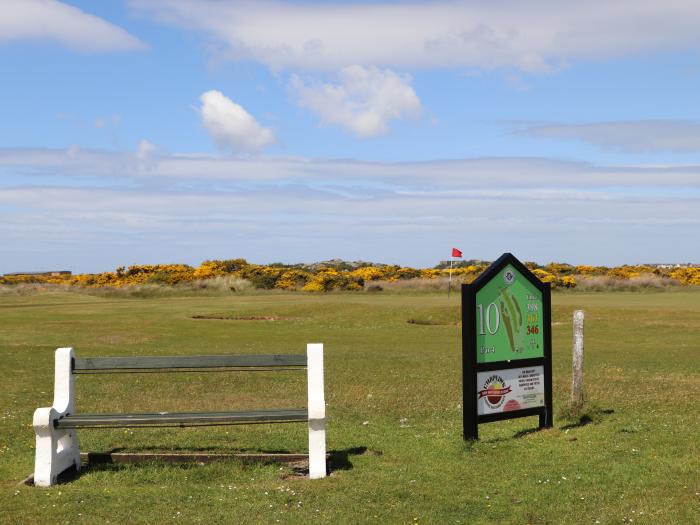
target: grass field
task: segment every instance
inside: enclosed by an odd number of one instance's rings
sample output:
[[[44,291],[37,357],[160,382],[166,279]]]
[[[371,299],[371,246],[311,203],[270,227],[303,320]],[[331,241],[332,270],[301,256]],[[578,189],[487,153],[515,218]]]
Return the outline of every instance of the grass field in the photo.
[[[537,417],[480,426],[480,441],[469,445],[461,440],[461,356],[458,297],[433,294],[269,294],[151,298],[102,297],[69,293],[0,297],[0,355],[3,373],[0,400],[0,523],[391,523],[534,524],[597,523],[700,524],[700,292],[686,289],[653,293],[558,293],[553,296],[553,363],[555,424],[552,430],[535,432]],[[17,484],[33,470],[34,437],[31,425],[33,409],[52,403],[53,350],[60,346],[73,346],[79,356],[152,354],[303,353],[307,342],[325,342],[328,439],[334,470],[328,479],[313,481],[292,476],[289,467],[242,465],[232,461],[206,465],[147,464],[90,468],[75,480],[46,490]],[[281,407],[304,406],[305,378],[301,372],[100,375],[77,377],[78,407],[83,412]],[[82,450],[291,451],[306,451],[305,424],[176,429],[81,430]],[[583,415],[563,417],[570,386],[571,314],[577,307],[586,310],[586,385],[589,405]],[[191,319],[194,315],[278,317],[271,321]]]

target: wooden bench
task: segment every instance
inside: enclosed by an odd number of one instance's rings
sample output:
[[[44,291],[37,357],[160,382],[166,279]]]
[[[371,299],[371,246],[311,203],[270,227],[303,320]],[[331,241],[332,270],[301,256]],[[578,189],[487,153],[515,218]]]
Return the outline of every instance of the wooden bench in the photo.
[[[55,378],[53,407],[36,409],[32,420],[36,436],[36,450],[34,482],[38,486],[55,485],[58,474],[71,467],[80,468],[80,451],[76,430],[80,428],[103,428],[224,425],[235,424],[307,422],[309,431],[309,476],[313,479],[326,477],[325,411],[322,344],[308,344],[306,355],[244,355],[109,357],[76,358],[72,348],[58,348],[55,353]],[[306,369],[308,382],[308,408],[296,408],[268,410],[171,413],[173,412],[120,414],[85,414],[75,413],[75,374],[121,373],[156,371],[211,371],[222,370],[289,370]]]

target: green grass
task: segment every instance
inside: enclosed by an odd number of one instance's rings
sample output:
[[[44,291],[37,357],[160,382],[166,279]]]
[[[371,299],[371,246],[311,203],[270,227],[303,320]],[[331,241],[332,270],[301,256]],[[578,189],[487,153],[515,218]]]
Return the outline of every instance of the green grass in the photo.
[[[461,440],[461,356],[458,297],[429,294],[271,294],[145,298],[104,297],[69,293],[1,297],[0,302],[0,354],[4,379],[0,397],[0,523],[353,523],[563,524],[568,523],[700,523],[700,416],[700,292],[686,290],[655,293],[567,293],[553,295],[553,359],[555,427],[534,433],[537,417],[480,425],[480,441],[469,445]],[[17,484],[33,470],[34,437],[30,422],[34,408],[51,405],[54,348],[72,345],[79,356],[151,354],[303,353],[307,342],[325,342],[328,444],[336,470],[325,480],[290,479],[288,466],[245,466],[230,461],[202,466],[156,464],[94,467],[70,482],[44,490]],[[304,373],[194,373],[184,374],[127,374],[76,378],[80,411],[203,410],[297,406],[304,403]],[[81,430],[81,449],[102,452],[119,446],[129,450],[293,451],[307,450],[304,424],[177,429]],[[589,403],[584,413],[564,418],[570,385],[571,314],[580,307],[586,311],[585,382]],[[194,320],[191,315],[278,316],[278,321]]]

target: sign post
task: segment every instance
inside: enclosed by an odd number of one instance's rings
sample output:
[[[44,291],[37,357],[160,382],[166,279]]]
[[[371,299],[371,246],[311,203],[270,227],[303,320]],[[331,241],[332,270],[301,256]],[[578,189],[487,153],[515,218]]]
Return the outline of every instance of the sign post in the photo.
[[[506,253],[485,270],[473,283],[462,285],[462,352],[463,374],[463,419],[464,439],[478,439],[478,424],[512,418],[539,415],[539,428],[552,427],[551,334],[551,291],[549,283],[543,283],[510,253]]]

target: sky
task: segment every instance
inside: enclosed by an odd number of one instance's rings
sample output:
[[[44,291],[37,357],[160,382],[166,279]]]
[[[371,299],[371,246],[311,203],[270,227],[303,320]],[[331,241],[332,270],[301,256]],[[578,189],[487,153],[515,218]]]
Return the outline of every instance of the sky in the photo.
[[[449,258],[452,246],[461,249],[465,258],[492,260],[507,251],[526,261],[605,265],[700,261],[700,17],[697,0],[615,0],[327,1],[109,0],[0,0],[0,273],[65,269],[77,272],[107,271],[126,264],[197,263],[207,259],[245,258],[255,263],[320,261],[335,258],[428,267]]]

